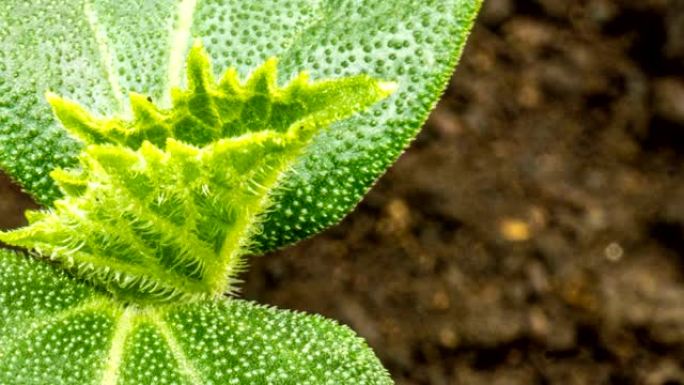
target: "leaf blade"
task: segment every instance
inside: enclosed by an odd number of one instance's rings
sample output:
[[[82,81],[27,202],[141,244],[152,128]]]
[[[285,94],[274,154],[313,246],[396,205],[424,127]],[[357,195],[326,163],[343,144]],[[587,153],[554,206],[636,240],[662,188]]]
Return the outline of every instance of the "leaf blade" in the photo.
[[[397,80],[401,88],[393,98],[363,114],[337,124],[332,131],[318,135],[306,155],[297,163],[273,198],[275,205],[260,234],[254,241],[254,252],[265,252],[305,238],[338,221],[354,207],[372,184],[400,154],[415,135],[443,89],[462,49],[480,4],[481,0],[400,0],[392,2],[362,1],[275,0],[246,3],[235,0],[205,0],[196,2],[185,0],[174,5],[192,4],[190,35],[203,38],[212,59],[221,69],[234,64],[242,76],[256,64],[271,56],[280,56],[280,81],[288,79],[303,68],[309,68],[313,77],[317,79],[364,73],[382,79]],[[58,195],[54,186],[46,177],[46,168],[74,165],[78,145],[58,130],[49,119],[37,128],[53,127],[42,134],[50,145],[37,150],[23,145],[24,167],[14,165],[18,152],[10,154],[12,147],[26,138],[23,129],[3,124],[0,118],[0,149],[11,155],[0,158],[0,164],[4,167],[43,203],[50,204]],[[103,15],[98,18],[107,38],[127,48],[146,44],[152,37],[134,32],[149,15],[124,2],[94,1],[95,6],[106,4],[127,17],[108,20]],[[114,56],[113,69],[121,67],[147,81],[139,83],[140,91],[122,81],[122,89],[154,93],[164,100],[164,86],[159,85],[173,66],[145,65],[135,66],[124,58],[120,64]],[[165,1],[148,2],[166,23],[176,27],[181,17],[163,7]],[[180,39],[167,39],[169,47],[157,49],[165,53],[184,53],[188,43],[179,32]],[[76,0],[65,2],[64,9],[75,9]],[[43,90],[34,85],[27,88],[42,96]],[[315,194],[321,199],[307,199],[308,194]],[[37,56],[36,52],[28,52],[27,57]],[[15,130],[23,136],[17,140]],[[17,66],[12,60],[6,66]],[[88,105],[87,100],[77,100]]]
[[[241,384],[322,385],[327,384],[354,385],[362,383],[369,385],[391,385],[391,380],[367,345],[349,329],[321,317],[279,310],[233,299],[147,307],[127,307],[45,264],[8,251],[0,251],[0,314],[4,315],[0,323],[0,383],[84,385],[164,385]],[[53,293],[66,302],[56,310],[42,288],[49,285]],[[44,319],[42,324],[26,322],[25,316]],[[44,315],[62,312],[60,316],[50,318]],[[21,303],[20,298],[30,299],[30,303]]]
[[[233,290],[234,276],[245,266],[243,258],[270,205],[269,193],[277,187],[282,175],[296,159],[317,132],[388,96],[392,90],[388,84],[362,75],[311,83],[304,72],[283,88],[277,84],[277,59],[271,59],[256,69],[243,84],[234,78],[235,71],[231,69],[218,85],[211,72],[211,61],[198,40],[190,51],[187,64],[188,90],[173,89],[173,108],[160,109],[142,95],[131,94],[133,118],[130,122],[119,118],[96,118],[77,103],[49,94],[48,99],[64,127],[87,145],[80,156],[80,169],[53,171],[52,176],[66,195],[55,203],[54,209],[30,214],[30,225],[10,232],[0,232],[0,241],[35,251],[42,256],[56,261],[77,276],[109,291],[118,298],[134,301],[160,301],[218,296]]]
[[[282,55],[283,73],[297,66],[311,67],[313,77],[343,76],[349,73],[361,73],[397,82],[400,87],[394,95],[363,113],[337,123],[331,129],[318,135],[304,156],[297,163],[273,199],[282,208],[274,211],[264,224],[264,230],[255,242],[260,247],[254,252],[263,253],[308,237],[336,223],[352,210],[373,184],[399,156],[417,133],[441,94],[460,55],[480,4],[478,0],[450,1],[408,1],[386,2],[338,2],[328,18],[335,22],[310,27]],[[305,198],[315,190],[318,201],[309,201]],[[347,32],[352,25],[363,33],[359,35]],[[375,55],[379,43],[385,55]],[[339,15],[356,15],[354,21]]]
[[[51,267],[6,250],[0,250],[0,341],[0,384],[31,384],[58,383],[66,385],[97,384],[97,376],[103,364],[109,339],[108,326],[113,324],[117,306],[112,307],[109,300],[85,286],[76,284],[63,274],[55,273]]]

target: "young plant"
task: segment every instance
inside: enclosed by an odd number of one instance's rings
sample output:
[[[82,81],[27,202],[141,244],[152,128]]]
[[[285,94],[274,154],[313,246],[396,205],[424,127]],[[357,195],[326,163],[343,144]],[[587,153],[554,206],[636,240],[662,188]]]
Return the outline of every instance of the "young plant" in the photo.
[[[0,234],[0,240],[33,255],[0,249],[0,385],[75,384],[129,385],[148,384],[391,384],[391,380],[369,348],[350,329],[320,317],[279,310],[232,298],[247,255],[264,253],[308,237],[333,224],[350,211],[376,179],[393,162],[416,133],[439,96],[457,60],[479,5],[479,0],[416,1],[212,0],[102,1],[7,0],[0,7],[0,165],[46,208],[28,213],[29,226]]]

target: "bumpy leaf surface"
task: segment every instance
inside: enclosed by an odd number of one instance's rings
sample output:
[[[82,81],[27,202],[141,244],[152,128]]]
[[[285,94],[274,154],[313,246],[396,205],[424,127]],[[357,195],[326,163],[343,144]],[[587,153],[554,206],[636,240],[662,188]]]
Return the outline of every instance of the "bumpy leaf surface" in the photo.
[[[400,87],[394,96],[365,112],[336,123],[333,128],[319,133],[272,195],[273,206],[262,228],[252,241],[254,251],[266,251],[306,237],[334,223],[349,211],[382,172],[392,163],[415,134],[440,94],[459,56],[481,0],[275,0],[253,1],[223,0],[157,0],[151,1],[115,0],[7,0],[0,4],[0,164],[42,203],[49,205],[61,194],[48,175],[52,169],[76,166],[82,143],[68,136],[51,114],[43,96],[47,89],[87,106],[100,116],[132,114],[125,97],[132,92],[142,93],[167,107],[172,102],[171,88],[180,85],[184,59],[193,38],[201,38],[218,69],[235,65],[241,77],[272,55],[279,57],[280,81],[290,79],[297,72],[308,68],[313,78],[333,78],[364,73],[375,78],[396,81]],[[252,118],[256,120],[266,113],[256,108]],[[243,125],[230,128],[239,132],[250,128]],[[125,139],[133,143],[140,138],[130,137]],[[273,118],[278,108],[271,107]]]
[[[393,86],[362,75],[312,83],[304,72],[283,88],[277,85],[276,61],[272,58],[256,70],[243,85],[234,69],[228,70],[217,84],[213,78],[209,59],[198,42],[188,56],[188,90],[172,89],[173,108],[167,110],[159,109],[142,95],[131,94],[133,120],[97,118],[80,105],[53,95],[47,96],[55,113],[66,129],[87,145],[80,157],[80,169],[56,169],[52,175],[65,194],[50,211],[29,212],[30,226],[7,233],[0,232],[0,241],[30,249],[59,262],[80,277],[101,286],[120,298],[133,301],[164,301],[181,298],[218,296],[231,289],[231,279],[242,265],[241,259],[270,204],[269,194],[315,133],[389,95]]]
[[[235,299],[221,299],[185,304],[148,307],[124,306],[92,288],[79,283],[48,265],[14,253],[0,250],[0,385],[203,385],[207,384],[352,385],[390,385],[391,381],[370,350],[350,329],[319,317],[278,310]]]

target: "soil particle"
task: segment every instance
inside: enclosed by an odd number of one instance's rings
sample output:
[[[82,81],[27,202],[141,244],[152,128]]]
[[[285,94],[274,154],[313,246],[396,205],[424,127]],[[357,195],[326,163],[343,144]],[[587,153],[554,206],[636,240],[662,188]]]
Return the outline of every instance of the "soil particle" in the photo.
[[[684,78],[680,79],[675,77],[657,79],[654,84],[654,112],[660,117],[672,121],[673,123],[684,124]]]

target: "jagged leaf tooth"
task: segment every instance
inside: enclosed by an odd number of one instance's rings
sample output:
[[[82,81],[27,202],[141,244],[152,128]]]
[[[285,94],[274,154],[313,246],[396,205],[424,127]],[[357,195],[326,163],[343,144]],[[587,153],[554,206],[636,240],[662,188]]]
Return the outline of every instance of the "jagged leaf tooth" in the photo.
[[[136,175],[141,174],[142,168],[139,164],[141,160],[135,151],[128,149],[123,149],[118,146],[91,146],[86,149],[86,157],[88,161],[92,162],[90,167],[102,168],[103,173],[98,170],[90,173],[90,177],[118,178],[121,183],[130,183],[139,182],[129,187],[137,189],[141,187],[149,188],[149,186],[139,186],[140,181],[126,180],[126,179]]]
[[[214,102],[214,94],[215,82],[209,56],[204,49],[200,40],[196,40],[189,54],[187,64],[188,93],[188,108],[193,117],[200,120],[210,128],[214,128],[220,125],[220,117],[217,112]]]
[[[53,173],[66,194],[64,199],[56,201],[54,210],[26,228],[0,234],[0,240],[16,246],[31,248],[51,258],[61,261],[77,275],[127,300],[144,303],[183,298],[209,298],[233,290],[236,274],[244,265],[242,258],[259,226],[262,216],[269,208],[269,193],[315,134],[336,120],[350,115],[387,96],[378,81],[366,76],[361,76],[309,83],[306,74],[296,78],[293,85],[279,88],[276,82],[277,61],[273,58],[257,69],[244,85],[237,84],[236,93],[246,96],[237,104],[227,105],[228,97],[214,83],[209,57],[198,42],[188,55],[188,89],[175,91],[173,110],[161,111],[142,95],[131,94],[134,121],[123,122],[117,118],[97,121],[78,105],[51,95],[51,102],[68,127],[75,126],[82,132],[102,133],[107,130],[116,145],[103,140],[86,146],[80,157],[81,169],[72,172],[58,171]],[[235,135],[220,135],[230,122],[247,127]],[[150,134],[159,127],[156,137]],[[223,107],[216,109],[215,100]],[[236,111],[227,113],[230,106]]]
[[[185,94],[183,90],[181,88],[177,87],[172,87],[170,91],[171,101],[172,101],[172,105],[176,106],[181,105],[185,103]]]
[[[171,134],[171,129],[166,122],[168,118],[164,112],[157,108],[148,96],[132,92],[130,95],[131,108],[135,119],[134,125],[135,129],[127,128],[123,136],[126,140],[121,142],[124,143],[129,147],[136,149],[146,140],[162,148],[166,140]]]
[[[273,96],[277,96],[277,74],[278,60],[274,56],[268,59],[250,75],[245,87],[249,92],[256,95]]]
[[[214,87],[215,81],[213,76],[213,72],[209,56],[203,46],[201,40],[197,39],[190,50],[187,62],[187,70],[188,90],[190,93],[203,94],[208,94],[210,89]]]
[[[303,239],[340,220],[413,139],[450,78],[482,0],[403,0],[381,1],[337,0],[312,1],[268,0],[173,1],[162,7],[159,1],[4,0],[0,6],[0,92],[0,166],[47,206],[61,195],[47,175],[53,168],[77,166],[80,146],[49,114],[43,95],[47,88],[81,103],[102,117],[123,114],[126,95],[132,91],[142,92],[168,107],[170,89],[182,84],[184,53],[193,40],[188,36],[201,37],[214,64],[237,66],[221,82],[219,100],[241,100],[244,95],[237,74],[245,75],[266,57],[279,57],[280,82],[307,68],[314,80],[365,73],[379,79],[396,80],[401,86],[396,98],[339,123],[336,133],[317,135],[271,197],[275,202],[255,243],[262,252]],[[222,119],[222,136],[240,135],[252,129],[264,129],[256,124],[230,125],[241,117],[241,103],[216,103]],[[260,119],[281,132],[302,116],[292,119]],[[204,136],[202,145],[218,138]],[[302,192],[317,199],[301,200]]]
[[[103,134],[103,140],[90,139],[80,157],[80,168],[74,172],[56,171],[54,175],[67,196],[55,202],[54,210],[28,227],[7,233],[0,232],[0,239],[12,245],[34,249],[45,256],[62,262],[75,274],[129,301],[141,303],[215,297],[234,290],[236,274],[244,267],[243,256],[248,252],[255,234],[259,233],[261,220],[270,207],[270,195],[282,174],[287,171],[315,135],[333,123],[373,104],[389,94],[379,81],[363,75],[309,83],[306,74],[296,78],[293,85],[280,88],[277,84],[277,60],[271,59],[255,70],[245,83],[235,85],[242,98],[233,100],[215,84],[208,56],[198,41],[189,53],[187,65],[188,89],[175,91],[173,109],[160,110],[143,95],[131,94],[133,121],[125,122],[118,118],[94,119],[80,106],[51,95],[51,102],[67,127],[75,127],[82,132]]]
[[[32,224],[41,221],[49,215],[47,211],[39,210],[27,210],[24,214],[29,224]]]
[[[163,120],[164,118],[163,114],[156,107],[152,102],[150,98],[142,94],[131,92],[129,95],[131,107],[135,119],[137,124],[147,125],[149,124],[156,123]]]
[[[245,93],[242,87],[240,82],[239,75],[236,68],[232,67],[226,70],[219,83],[219,88],[224,94],[227,98],[236,99],[241,99],[245,97],[244,94]]]
[[[300,72],[294,79],[292,79],[286,88],[282,93],[291,97],[295,97],[296,93],[301,90],[307,87],[310,83],[311,77],[310,72],[305,70]]]
[[[102,122],[94,116],[79,104],[61,97],[51,92],[47,92],[45,96],[55,115],[70,134],[86,143],[93,144],[101,144],[108,143],[111,141],[102,130]]]
[[[65,195],[70,195],[77,196],[81,195],[85,192],[87,185],[87,177],[80,169],[72,169],[68,170],[62,169],[56,169],[51,172],[50,175]]]
[[[397,84],[393,82],[376,81],[365,74],[346,78],[318,82],[308,88],[296,88],[291,91],[292,100],[301,100],[306,109],[303,119],[292,124],[312,124],[319,127],[326,126],[335,121],[343,119],[357,112],[365,109],[395,92],[397,88]]]

